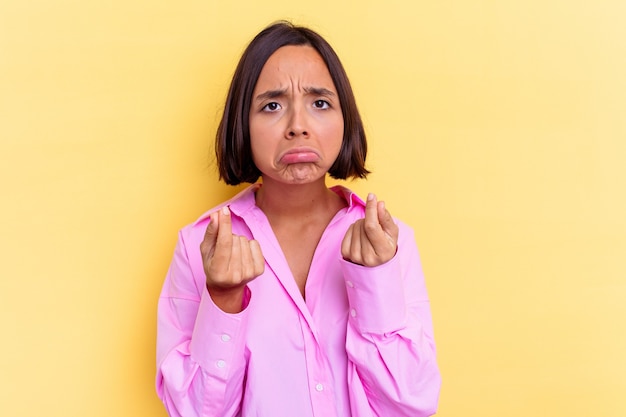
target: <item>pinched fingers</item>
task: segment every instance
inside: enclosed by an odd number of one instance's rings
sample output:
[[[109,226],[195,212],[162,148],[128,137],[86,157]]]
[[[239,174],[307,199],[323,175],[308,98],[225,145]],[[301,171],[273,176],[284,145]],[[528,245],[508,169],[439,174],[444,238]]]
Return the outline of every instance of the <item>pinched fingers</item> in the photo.
[[[258,241],[248,239],[244,236],[233,235],[231,218],[229,209],[225,207],[218,212],[211,215],[211,221],[207,227],[204,239],[200,246],[206,276],[207,288],[213,288],[224,289],[235,288],[245,284],[263,273],[265,263]]]
[[[371,267],[380,265],[390,260],[395,254],[397,246],[398,228],[390,214],[386,209],[383,202],[378,202],[373,194],[369,194],[367,199],[364,219],[357,220],[354,224],[350,226],[346,234],[342,243],[342,254],[343,258],[351,262],[362,265]]]
[[[367,200],[363,229],[367,236],[367,238],[378,250],[384,250],[386,245],[390,245],[395,248],[395,243],[397,240],[397,226],[390,214],[386,209],[384,202],[378,202],[375,195],[370,193]]]
[[[366,222],[363,218],[350,225],[342,243],[342,254],[343,258],[353,263],[365,266],[371,267],[380,265],[388,260],[376,251],[375,247],[370,240],[366,231]]]

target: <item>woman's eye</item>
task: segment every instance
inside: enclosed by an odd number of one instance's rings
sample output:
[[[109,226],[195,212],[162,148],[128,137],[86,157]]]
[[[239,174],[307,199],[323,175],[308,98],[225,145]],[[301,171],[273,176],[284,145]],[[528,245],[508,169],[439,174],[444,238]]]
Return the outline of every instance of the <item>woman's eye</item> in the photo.
[[[327,101],[323,100],[317,100],[313,103],[315,108],[320,109],[326,109],[330,107],[329,103]]]
[[[279,110],[281,107],[278,103],[274,102],[272,102],[265,105],[262,110],[265,111],[273,112]]]

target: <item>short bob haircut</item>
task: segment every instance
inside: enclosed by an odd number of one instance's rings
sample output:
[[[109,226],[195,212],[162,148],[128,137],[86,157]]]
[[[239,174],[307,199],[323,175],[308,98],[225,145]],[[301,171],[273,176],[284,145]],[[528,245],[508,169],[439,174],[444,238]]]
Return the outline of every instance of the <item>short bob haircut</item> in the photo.
[[[252,95],[263,66],[272,54],[281,47],[291,45],[313,47],[322,57],[328,68],[338,94],[344,121],[344,134],[341,148],[338,157],[329,170],[330,176],[337,179],[358,178],[365,178],[369,172],[365,167],[367,148],[366,138],[361,118],[359,114],[353,92],[346,73],[338,57],[328,42],[317,33],[305,27],[297,26],[285,21],[280,21],[266,28],[257,35],[246,48],[235,71],[228,93],[222,118],[217,131],[215,149],[220,178],[230,185],[236,185],[244,182],[255,183],[262,174],[253,162],[250,142],[249,117]]]

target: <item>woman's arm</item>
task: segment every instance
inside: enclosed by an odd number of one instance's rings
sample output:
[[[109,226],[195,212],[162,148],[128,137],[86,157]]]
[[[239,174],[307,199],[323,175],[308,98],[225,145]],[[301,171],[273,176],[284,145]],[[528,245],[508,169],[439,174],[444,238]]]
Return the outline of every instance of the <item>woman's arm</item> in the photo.
[[[423,417],[435,414],[441,381],[437,365],[430,307],[418,252],[411,229],[404,225],[396,225],[387,210],[371,194],[367,200],[364,218],[354,223],[348,230],[342,244],[342,267],[350,308],[346,344],[349,362],[349,383],[353,416],[404,416]]]
[[[242,395],[245,366],[243,333],[245,333],[246,313],[230,314],[221,311],[213,302],[206,288],[204,277],[195,277],[189,264],[185,239],[181,233],[160,297],[158,307],[157,368],[156,382],[157,392],[171,416],[225,416],[234,416],[239,412]],[[198,250],[197,244],[192,248]]]

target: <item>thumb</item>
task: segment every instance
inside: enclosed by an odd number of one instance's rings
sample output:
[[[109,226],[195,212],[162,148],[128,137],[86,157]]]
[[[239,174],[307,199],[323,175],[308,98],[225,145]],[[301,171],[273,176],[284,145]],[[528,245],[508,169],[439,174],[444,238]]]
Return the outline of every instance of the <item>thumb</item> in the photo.
[[[203,243],[212,247],[216,242],[219,229],[219,216],[218,212],[210,213],[210,219],[205,232]]]

